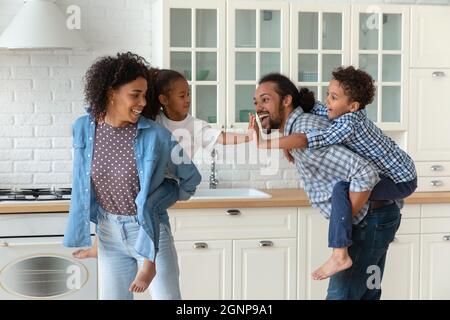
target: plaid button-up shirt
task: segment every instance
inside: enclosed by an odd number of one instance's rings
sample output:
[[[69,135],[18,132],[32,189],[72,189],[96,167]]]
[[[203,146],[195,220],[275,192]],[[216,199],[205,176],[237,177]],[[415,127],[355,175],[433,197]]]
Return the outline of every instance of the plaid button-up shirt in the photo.
[[[396,183],[407,182],[416,178],[416,169],[413,161],[407,153],[400,149],[398,145],[381,131],[367,116],[365,109],[354,112],[347,113],[337,118],[332,120],[331,125],[319,130],[313,130],[306,132],[308,143],[308,148],[314,149],[337,144],[343,144],[357,154],[363,157],[376,167],[380,174],[388,177]],[[317,101],[311,113],[322,116],[327,116],[327,107]]]
[[[291,150],[298,171],[306,192],[313,207],[318,207],[323,215],[329,219],[331,212],[331,200],[333,188],[336,183],[340,181],[346,181],[350,182],[350,191],[359,192],[370,190],[374,187],[379,180],[378,174],[375,168],[366,160],[357,155],[341,145],[333,145],[328,147],[317,149],[297,149]],[[284,130],[285,135],[309,131],[313,129],[323,129],[328,127],[330,123],[326,118],[308,113],[304,113],[301,107],[297,107],[288,117]],[[368,203],[363,208],[357,215],[353,217],[353,224],[357,224],[366,216],[368,209]]]

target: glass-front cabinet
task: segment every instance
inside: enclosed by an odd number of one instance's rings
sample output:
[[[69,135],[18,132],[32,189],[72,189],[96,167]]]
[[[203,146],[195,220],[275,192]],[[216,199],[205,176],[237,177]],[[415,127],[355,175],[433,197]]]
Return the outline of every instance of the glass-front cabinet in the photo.
[[[193,116],[206,121],[217,127],[224,128],[226,123],[225,100],[226,83],[225,64],[226,59],[225,38],[225,0],[217,0],[187,1],[181,0],[166,0],[154,2],[152,7],[153,17],[152,65],[162,68],[170,68],[182,73],[186,78],[190,86],[191,102],[191,108],[190,112]]]
[[[334,5],[330,4],[322,5],[298,5],[296,4],[291,6],[291,27],[290,42],[291,46],[290,77],[299,87],[306,87],[313,91],[317,99],[325,103],[329,83],[334,69],[340,66],[349,64],[350,60],[350,5]]]
[[[307,87],[314,91],[317,99],[325,102],[332,71],[342,65],[351,65],[366,70],[374,78],[377,91],[373,103],[367,107],[368,116],[382,129],[393,136],[398,135],[402,138],[407,126],[405,114],[408,105],[409,31],[409,5],[298,4],[285,1],[199,0],[157,0],[153,2],[152,54],[151,61],[153,65],[178,70],[188,79],[192,94],[191,114],[220,128],[247,128],[248,112],[254,112],[253,97],[259,78],[271,72],[280,72],[290,77],[298,87]]]
[[[391,131],[402,131],[407,129],[406,116],[406,110],[408,103],[408,78],[409,56],[408,52],[409,46],[409,8],[404,6],[386,5],[358,6],[353,7],[352,64],[366,71],[374,78],[376,86],[376,96],[372,104],[366,107],[369,118],[375,122],[381,129]]]
[[[262,76],[272,72],[280,72],[288,75],[289,55],[288,37],[289,27],[288,18],[289,4],[285,2],[265,1],[227,1],[227,21],[228,25],[227,42],[227,105],[227,123],[229,128],[246,128],[248,121],[248,113],[254,112],[253,98],[258,81]]]

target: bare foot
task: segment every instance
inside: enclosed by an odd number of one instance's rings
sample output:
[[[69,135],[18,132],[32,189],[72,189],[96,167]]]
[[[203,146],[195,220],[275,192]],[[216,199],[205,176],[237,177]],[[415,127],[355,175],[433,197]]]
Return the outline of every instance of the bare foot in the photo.
[[[154,269],[155,268],[147,269],[149,268],[145,269],[141,269],[136,276],[135,280],[134,280],[129,289],[129,291],[138,293],[142,293],[143,292],[148,288],[156,273]]]
[[[97,258],[98,254],[97,250],[93,248],[88,248],[90,249],[80,249],[73,252],[72,255],[75,258],[80,259],[93,258]]]
[[[315,280],[323,280],[330,277],[335,274],[343,270],[350,268],[352,265],[352,261],[350,256],[332,255],[321,267],[315,270],[312,274],[312,278]]]

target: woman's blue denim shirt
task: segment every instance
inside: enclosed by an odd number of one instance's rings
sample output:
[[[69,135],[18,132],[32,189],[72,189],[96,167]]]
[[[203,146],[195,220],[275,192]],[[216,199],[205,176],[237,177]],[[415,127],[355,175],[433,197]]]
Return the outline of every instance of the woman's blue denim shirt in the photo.
[[[178,200],[187,200],[195,193],[197,185],[201,182],[201,176],[196,167],[183,153],[183,149],[179,145],[168,130],[153,121],[141,116],[137,125],[137,132],[134,144],[134,149],[140,185],[140,191],[135,200],[137,211],[137,216],[140,227],[139,235],[135,248],[140,255],[154,262],[158,249],[159,237],[159,222],[169,225],[167,209]],[[88,114],[77,119],[73,126],[73,146],[74,150],[72,192],[68,223],[65,232],[63,243],[65,247],[84,247],[91,246],[90,227],[90,221],[97,224],[97,211],[98,205],[91,180],[91,165],[92,161],[95,135],[96,123],[92,115]],[[165,173],[167,168],[179,181],[165,179]]]

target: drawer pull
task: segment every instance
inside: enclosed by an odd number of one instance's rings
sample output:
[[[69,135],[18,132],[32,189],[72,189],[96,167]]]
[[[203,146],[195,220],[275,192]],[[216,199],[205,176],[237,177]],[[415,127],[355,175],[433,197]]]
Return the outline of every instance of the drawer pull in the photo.
[[[445,73],[441,71],[436,71],[432,73],[432,76],[435,77],[444,77],[445,75]]]
[[[7,242],[2,242],[0,245],[0,247],[9,247],[9,243]]]
[[[450,235],[445,235],[444,237],[443,235],[443,240],[446,241],[450,241]]]
[[[430,170],[434,172],[439,171],[443,171],[444,169],[445,168],[441,165],[432,165],[430,168]]]
[[[240,210],[234,209],[229,209],[226,214],[230,216],[236,216],[241,215],[241,214]]]
[[[444,185],[443,181],[439,180],[432,180],[430,183],[430,184],[432,187],[436,187],[443,186]]]
[[[263,240],[265,241],[260,241],[259,244],[260,247],[271,247],[273,246],[273,242],[271,241],[267,241]]]
[[[194,249],[204,249],[208,248],[208,244],[206,243],[195,243],[193,246]]]

